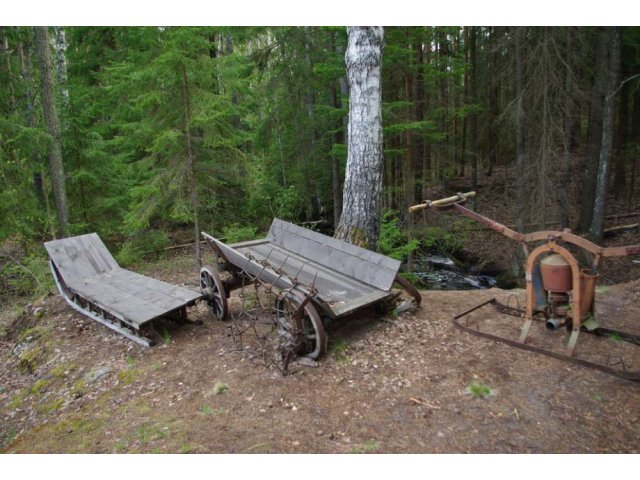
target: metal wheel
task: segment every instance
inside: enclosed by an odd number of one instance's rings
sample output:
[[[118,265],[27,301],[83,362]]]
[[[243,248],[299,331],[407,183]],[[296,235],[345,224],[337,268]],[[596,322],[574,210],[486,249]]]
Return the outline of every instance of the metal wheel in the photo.
[[[316,360],[326,353],[328,339],[321,319],[315,307],[310,303],[304,304],[304,296],[296,291],[284,291],[276,298],[275,310],[278,332],[284,343],[285,349],[293,350],[296,355]],[[301,312],[301,305],[304,305]]]
[[[202,267],[200,273],[200,286],[203,298],[209,310],[217,319],[222,321],[226,319],[228,314],[228,310],[227,299],[224,284],[215,270],[209,267]]]

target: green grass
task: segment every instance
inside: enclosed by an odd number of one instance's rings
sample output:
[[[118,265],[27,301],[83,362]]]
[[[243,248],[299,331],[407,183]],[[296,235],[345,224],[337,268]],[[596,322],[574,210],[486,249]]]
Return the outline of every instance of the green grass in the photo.
[[[117,377],[119,382],[123,383],[124,385],[128,385],[132,383],[136,376],[136,372],[133,368],[128,368],[126,369],[118,372]]]
[[[346,365],[350,363],[351,359],[347,353],[349,346],[347,342],[343,339],[337,339],[330,347],[329,352],[332,358],[337,362],[342,365]]]
[[[22,331],[19,336],[19,342],[23,342],[27,340],[30,341],[36,340],[44,337],[48,335],[51,330],[51,327],[47,327],[40,325],[34,327],[28,328]]]
[[[163,328],[162,333],[162,337],[165,345],[169,344],[171,341],[171,336],[169,331],[165,328]]]
[[[66,377],[69,373],[77,368],[77,364],[73,363],[61,363],[50,370],[49,374],[56,378],[61,378]]]
[[[220,395],[224,393],[229,390],[229,389],[228,385],[222,382],[216,382],[213,389],[213,394],[216,395]]]
[[[18,367],[21,372],[29,374],[33,374],[37,368],[39,366],[45,362],[47,356],[46,351],[42,346],[38,346],[34,348],[24,352],[20,355],[19,360]]]
[[[493,394],[493,390],[487,385],[477,382],[473,382],[467,387],[466,392],[477,398],[487,398]]]
[[[37,406],[37,411],[46,415],[55,411],[59,410],[62,406],[64,402],[64,398],[57,398],[48,403]]]
[[[14,441],[17,436],[17,431],[12,428],[5,432],[1,441],[0,442],[0,448],[3,448],[10,445]]]
[[[39,379],[32,385],[30,390],[32,394],[36,395],[38,397],[42,396],[47,387],[50,383],[50,381],[45,379]]]
[[[213,414],[213,410],[211,406],[207,405],[204,405],[200,408],[199,413],[205,416],[209,416]]]
[[[365,443],[356,447],[351,450],[351,453],[356,454],[363,454],[374,453],[378,451],[380,447],[377,441],[373,440],[370,440]]]
[[[609,335],[609,338],[615,342],[620,342],[622,341],[622,337],[617,333],[614,332]]]
[[[136,429],[135,434],[138,439],[143,445],[153,441],[163,439],[167,437],[169,433],[169,427],[158,424],[145,423]]]

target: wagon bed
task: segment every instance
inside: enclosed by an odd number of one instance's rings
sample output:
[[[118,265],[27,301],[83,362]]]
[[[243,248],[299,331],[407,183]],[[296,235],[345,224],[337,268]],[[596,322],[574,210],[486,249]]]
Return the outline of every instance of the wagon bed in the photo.
[[[204,297],[218,318],[225,319],[227,311],[227,298],[230,291],[240,287],[241,279],[256,281],[268,287],[295,294],[295,302],[300,309],[305,309],[307,317],[317,317],[316,308],[322,320],[314,320],[315,337],[324,336],[324,326],[336,319],[344,317],[361,308],[382,302],[398,295],[391,289],[395,281],[407,285],[397,276],[401,262],[385,256],[279,219],[274,219],[266,238],[228,245],[206,233],[201,233],[218,256],[218,264],[216,269],[205,268],[201,273],[201,282]],[[316,358],[323,353],[324,348],[317,340],[311,357]],[[233,275],[224,281],[218,276],[217,271],[228,271]],[[414,290],[410,292],[419,304],[419,294]]]

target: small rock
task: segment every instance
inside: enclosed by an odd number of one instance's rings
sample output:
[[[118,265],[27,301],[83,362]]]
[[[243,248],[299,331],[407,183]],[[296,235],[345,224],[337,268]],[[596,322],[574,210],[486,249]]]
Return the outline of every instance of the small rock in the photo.
[[[416,310],[416,305],[411,301],[402,301],[396,308],[396,312],[398,315],[403,313],[406,312]]]
[[[112,371],[110,367],[100,367],[95,369],[94,369],[87,373],[83,378],[85,382],[90,383],[97,381]]]

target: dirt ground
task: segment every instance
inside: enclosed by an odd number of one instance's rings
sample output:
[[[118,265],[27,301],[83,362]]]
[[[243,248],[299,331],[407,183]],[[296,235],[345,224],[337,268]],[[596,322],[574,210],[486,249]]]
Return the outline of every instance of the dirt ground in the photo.
[[[510,303],[524,298],[523,290],[423,291],[422,309],[395,317],[363,310],[330,332],[330,352],[315,369],[294,363],[288,376],[252,361],[249,352],[237,352],[225,324],[212,320],[203,304],[190,311],[190,318],[204,320],[202,325],[163,324],[161,344],[147,350],[68,308],[60,296],[52,295],[19,311],[4,311],[1,316],[7,331],[0,344],[0,440],[3,452],[56,453],[148,452],[237,453],[434,453],[457,452],[545,453],[638,452],[640,443],[640,385],[592,370],[469,335],[453,327],[451,317],[491,297]],[[597,316],[603,326],[617,326],[640,334],[640,281],[598,289]],[[175,283],[193,285],[190,260],[182,257],[147,265],[144,273]],[[579,339],[578,352],[587,355],[597,350],[615,351],[614,339]],[[566,338],[564,331],[550,333],[543,330],[532,334],[561,347]],[[640,352],[633,351],[625,359],[640,369]]]

